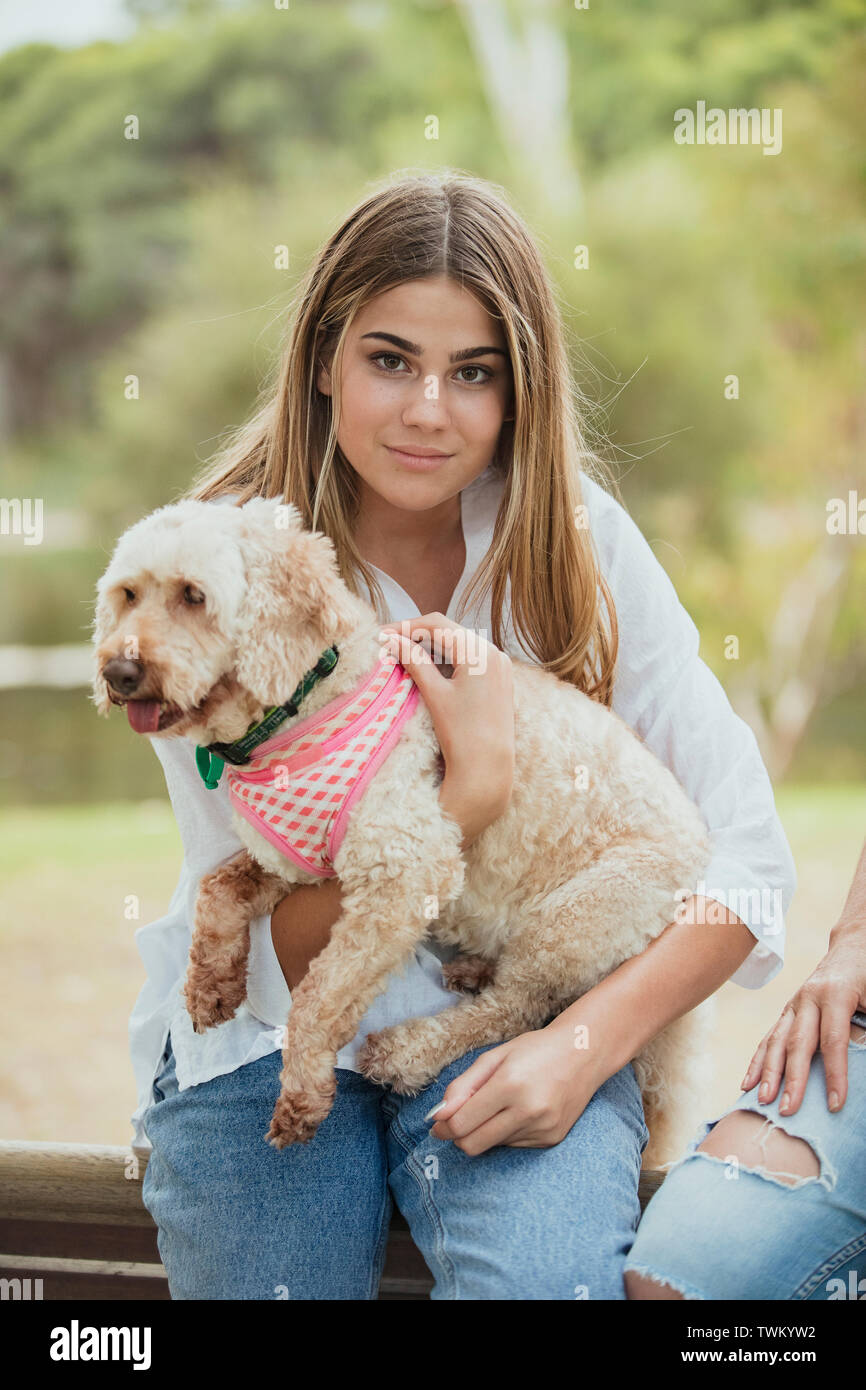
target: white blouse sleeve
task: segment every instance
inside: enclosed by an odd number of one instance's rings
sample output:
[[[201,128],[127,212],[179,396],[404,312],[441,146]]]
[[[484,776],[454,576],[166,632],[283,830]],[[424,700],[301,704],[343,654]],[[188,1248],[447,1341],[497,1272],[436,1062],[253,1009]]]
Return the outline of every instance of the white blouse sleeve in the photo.
[[[694,887],[694,893],[723,903],[747,925],[757,940],[753,950],[731,979],[746,988],[759,988],[780,971],[784,956],[785,919],[796,885],[795,863],[776,811],[773,790],[751,727],[733,711],[721,684],[699,655],[700,635],[669,578],[636,524],[618,502],[590,479],[582,478],[584,497],[602,570],[610,587],[619,626],[619,646],[612,707],[671,770],[702,813],[710,832],[712,855],[703,877]]]

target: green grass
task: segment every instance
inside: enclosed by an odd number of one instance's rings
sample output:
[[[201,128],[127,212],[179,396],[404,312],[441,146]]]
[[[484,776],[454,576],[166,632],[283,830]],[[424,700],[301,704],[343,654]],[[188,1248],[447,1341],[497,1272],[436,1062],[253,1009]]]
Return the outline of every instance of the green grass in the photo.
[[[780,787],[776,792],[777,809],[793,847],[793,842],[832,847],[839,836],[848,837],[859,825],[861,840],[866,836],[866,786],[856,783],[842,784],[818,784]]]
[[[101,867],[123,861],[163,867],[167,859],[179,860],[181,841],[169,802],[154,799],[138,803],[122,802],[51,807],[33,806],[0,810],[0,872],[5,883],[9,876],[37,874],[48,855],[53,866],[79,873],[97,873]]]

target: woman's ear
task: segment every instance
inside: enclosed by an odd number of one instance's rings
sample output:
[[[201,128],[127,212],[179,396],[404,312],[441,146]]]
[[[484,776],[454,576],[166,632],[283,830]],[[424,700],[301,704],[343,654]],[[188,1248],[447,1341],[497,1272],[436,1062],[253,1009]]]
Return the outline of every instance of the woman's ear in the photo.
[[[330,368],[319,358],[317,365],[316,386],[321,394],[329,396],[332,394],[332,388]]]

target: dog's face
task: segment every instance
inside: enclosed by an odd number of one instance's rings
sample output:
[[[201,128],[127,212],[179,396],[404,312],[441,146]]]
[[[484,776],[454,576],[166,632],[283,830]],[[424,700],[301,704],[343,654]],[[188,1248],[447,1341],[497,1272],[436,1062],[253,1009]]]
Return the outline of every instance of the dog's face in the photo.
[[[243,735],[269,706],[288,700],[300,679],[332,641],[358,621],[352,598],[339,576],[330,539],[304,530],[296,508],[258,497],[242,506],[187,501],[160,508],[124,532],[98,585],[93,629],[94,657],[93,700],[99,713],[107,716],[113,704],[125,706],[131,728],[142,734],[196,737],[197,742],[229,742]]]

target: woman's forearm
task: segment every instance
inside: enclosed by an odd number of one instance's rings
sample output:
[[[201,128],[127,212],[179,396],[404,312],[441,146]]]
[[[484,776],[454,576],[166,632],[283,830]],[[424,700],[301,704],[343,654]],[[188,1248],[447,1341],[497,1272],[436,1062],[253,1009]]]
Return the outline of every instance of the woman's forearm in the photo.
[[[504,795],[497,797],[486,789],[484,799],[480,800],[476,787],[477,779],[463,779],[454,774],[444,778],[439,790],[439,800],[442,810],[458,823],[463,833],[461,849],[465,850],[504,811],[509,798]]]
[[[271,915],[271,934],[275,952],[290,991],[295,989],[305,975],[310,963],[327,944],[333,927],[342,912],[341,886],[338,879],[328,879],[319,884],[299,885],[281,901]],[[505,807],[490,798],[481,803],[472,786],[455,777],[446,776],[439,788],[439,798],[443,811],[456,821],[463,831],[462,849],[466,849]]]
[[[838,922],[830,933],[831,944],[837,936],[847,937],[852,935],[863,934],[866,938],[866,841],[864,844],[857,868]]]
[[[290,991],[295,989],[306,973],[310,963],[328,942],[333,925],[340,916],[342,909],[341,885],[338,879],[330,879],[317,884],[298,885],[278,905],[271,914],[271,934],[275,952]]]
[[[717,990],[741,965],[755,945],[756,938],[740,919],[715,900],[694,896],[686,906],[685,919],[673,922],[642,952],[627,961],[558,1016],[547,1028],[562,1033],[564,1042],[573,1048],[576,1025],[586,1028],[589,1049],[598,1064],[598,1086],[626,1065],[656,1034]]]

